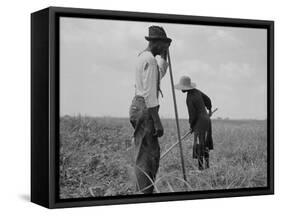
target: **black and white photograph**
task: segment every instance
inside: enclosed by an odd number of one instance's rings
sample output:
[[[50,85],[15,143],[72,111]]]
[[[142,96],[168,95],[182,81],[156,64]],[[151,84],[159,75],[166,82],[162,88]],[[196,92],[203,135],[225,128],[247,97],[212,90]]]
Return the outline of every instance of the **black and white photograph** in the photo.
[[[87,0],[80,1],[58,0],[54,1],[38,0],[20,1],[3,1],[1,13],[1,122],[1,206],[0,215],[56,216],[123,215],[138,216],[159,215],[163,216],[204,215],[228,216],[247,215],[259,216],[274,215],[280,211],[281,187],[280,157],[281,125],[281,85],[281,77],[278,56],[281,52],[281,43],[275,42],[281,35],[281,16],[279,2],[271,0],[257,2],[241,0],[184,1],[178,0],[169,1]]]
[[[268,66],[267,49],[267,29],[257,28],[150,22],[71,17],[60,17],[59,40],[60,57],[59,76],[60,93],[59,116],[59,198],[63,199],[184,192],[205,191],[251,188],[263,188],[268,186],[268,162],[267,75]]]

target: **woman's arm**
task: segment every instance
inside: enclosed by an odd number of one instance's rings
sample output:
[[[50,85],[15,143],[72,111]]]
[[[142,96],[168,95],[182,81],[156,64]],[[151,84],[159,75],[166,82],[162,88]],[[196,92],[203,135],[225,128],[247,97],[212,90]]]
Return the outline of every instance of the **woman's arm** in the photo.
[[[189,121],[190,127],[193,132],[194,128],[194,127],[196,123],[197,119],[197,113],[195,107],[193,103],[192,98],[187,98],[186,102],[188,110],[189,116]]]
[[[212,104],[211,100],[207,95],[202,92],[201,93],[202,97],[205,105],[209,112],[209,116],[213,115],[212,114]]]

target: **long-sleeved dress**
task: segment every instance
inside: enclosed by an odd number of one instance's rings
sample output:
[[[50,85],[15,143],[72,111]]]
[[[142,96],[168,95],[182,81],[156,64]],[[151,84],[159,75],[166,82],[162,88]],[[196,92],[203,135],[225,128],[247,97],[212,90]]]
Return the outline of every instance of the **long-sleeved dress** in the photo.
[[[211,110],[212,106],[212,104],[210,98],[198,89],[193,89],[188,91],[186,100],[187,108],[188,106],[189,120],[190,126],[196,136],[198,136],[199,140],[199,147],[200,147],[196,154],[192,154],[195,159],[198,155],[201,156],[205,156],[206,150],[206,146],[208,151],[209,150],[213,149],[212,131],[211,128],[211,121],[206,109]]]

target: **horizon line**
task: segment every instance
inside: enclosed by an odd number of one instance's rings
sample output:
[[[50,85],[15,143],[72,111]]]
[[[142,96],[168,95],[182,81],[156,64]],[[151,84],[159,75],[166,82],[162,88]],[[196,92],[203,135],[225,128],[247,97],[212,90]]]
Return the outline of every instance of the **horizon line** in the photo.
[[[84,115],[80,114],[74,115],[64,114],[66,115],[61,115],[60,118],[67,117],[80,117],[97,118],[115,118],[115,119],[119,118],[125,119],[129,119],[129,117],[125,117],[119,116],[121,117],[115,116],[94,116],[83,114]],[[212,120],[254,120],[265,121],[268,119],[266,118],[239,118],[223,117],[217,116],[219,117],[212,118]],[[160,119],[175,120],[175,118],[169,117],[161,117],[160,115]],[[190,120],[187,118],[179,118],[179,120]]]

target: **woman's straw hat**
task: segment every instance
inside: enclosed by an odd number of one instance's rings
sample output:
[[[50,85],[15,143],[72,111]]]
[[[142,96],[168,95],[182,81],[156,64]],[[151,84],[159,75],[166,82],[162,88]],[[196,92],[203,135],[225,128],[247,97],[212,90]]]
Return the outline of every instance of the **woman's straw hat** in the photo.
[[[175,85],[175,89],[182,90],[187,90],[194,89],[196,86],[196,84],[192,82],[191,81],[190,77],[186,76],[182,76],[180,79],[179,83]]]

